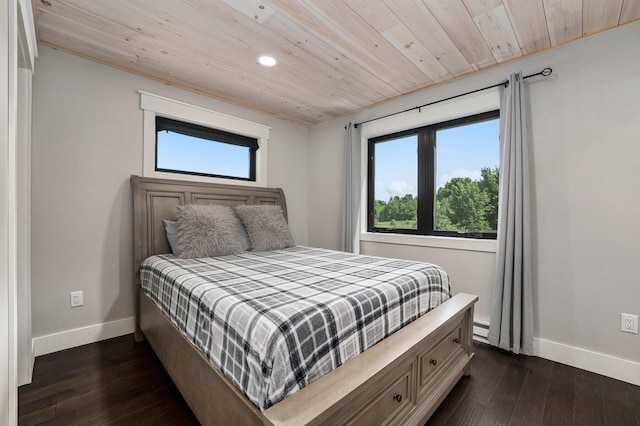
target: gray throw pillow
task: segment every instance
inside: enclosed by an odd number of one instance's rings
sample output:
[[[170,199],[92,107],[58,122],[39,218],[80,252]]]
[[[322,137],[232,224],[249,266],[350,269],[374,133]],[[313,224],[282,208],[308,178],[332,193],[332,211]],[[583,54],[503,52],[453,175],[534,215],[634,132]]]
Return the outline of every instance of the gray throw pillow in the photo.
[[[164,226],[167,239],[171,248],[172,252],[175,256],[179,256],[178,235],[178,225],[177,221],[172,221],[167,219],[163,219]]]
[[[178,245],[181,258],[192,258],[211,257],[237,254],[243,251],[236,225],[237,219],[230,207],[219,205],[185,205],[176,207],[176,214],[178,225]]]
[[[171,248],[173,254],[178,257],[180,256],[180,252],[178,242],[178,222],[165,219],[163,220],[166,236]],[[251,249],[250,242],[246,231],[240,219],[237,216],[235,222],[237,232],[239,236],[243,250],[247,251]]]
[[[271,205],[242,205],[235,208],[236,213],[243,223],[249,237],[253,251],[263,251],[279,249],[295,246],[289,227],[279,206]]]

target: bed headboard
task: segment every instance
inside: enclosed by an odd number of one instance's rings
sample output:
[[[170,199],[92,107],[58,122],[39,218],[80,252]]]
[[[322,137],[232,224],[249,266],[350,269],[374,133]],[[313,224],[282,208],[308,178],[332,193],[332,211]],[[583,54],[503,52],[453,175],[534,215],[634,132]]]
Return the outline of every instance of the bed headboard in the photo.
[[[232,207],[237,205],[246,204],[252,205],[261,204],[279,205],[282,209],[286,220],[287,214],[286,203],[284,193],[281,188],[269,188],[239,185],[217,184],[131,176],[131,185],[133,196],[134,222],[134,266],[137,271],[143,260],[152,255],[157,254],[171,253],[170,247],[165,234],[163,219],[175,220],[174,210],[177,205],[194,204],[220,204]]]

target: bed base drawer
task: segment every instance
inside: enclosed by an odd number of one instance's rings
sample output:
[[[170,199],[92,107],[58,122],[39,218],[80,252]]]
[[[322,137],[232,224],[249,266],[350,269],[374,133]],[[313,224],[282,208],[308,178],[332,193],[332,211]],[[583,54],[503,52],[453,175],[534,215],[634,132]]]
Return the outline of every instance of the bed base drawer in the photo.
[[[378,382],[373,384],[357,396],[349,405],[345,406],[327,421],[327,424],[361,425],[363,426],[396,424],[410,412],[415,405],[415,381],[416,363],[412,363],[400,369],[400,374],[389,375]]]
[[[436,381],[449,370],[456,360],[466,355],[462,345],[463,341],[463,334],[461,324],[459,324],[432,348],[425,353],[419,356],[418,364],[419,366],[419,376],[418,385],[420,394],[429,390],[430,383]]]

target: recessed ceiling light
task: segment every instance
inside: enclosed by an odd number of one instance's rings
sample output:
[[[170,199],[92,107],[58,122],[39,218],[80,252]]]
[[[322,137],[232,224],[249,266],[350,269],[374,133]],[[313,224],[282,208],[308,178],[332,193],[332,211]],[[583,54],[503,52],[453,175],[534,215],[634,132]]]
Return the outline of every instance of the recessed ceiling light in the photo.
[[[271,67],[276,66],[278,62],[276,58],[272,56],[266,55],[262,55],[257,58],[258,63],[262,65],[267,67]]]

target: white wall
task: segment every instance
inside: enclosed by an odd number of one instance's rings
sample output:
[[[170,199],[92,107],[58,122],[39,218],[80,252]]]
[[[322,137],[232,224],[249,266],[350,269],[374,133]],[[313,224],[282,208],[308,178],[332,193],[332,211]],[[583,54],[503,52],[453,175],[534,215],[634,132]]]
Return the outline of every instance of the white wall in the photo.
[[[309,244],[338,249],[342,202],[344,125],[349,121],[362,121],[502,81],[512,72],[536,73],[546,66],[553,67],[553,76],[528,80],[530,139],[532,160],[535,333],[541,351],[552,357],[547,349],[552,346],[561,351],[565,344],[570,347],[561,361],[571,363],[571,354],[593,352],[631,361],[635,382],[640,383],[640,336],[620,332],[620,312],[640,314],[640,288],[636,266],[640,253],[640,178],[638,163],[640,153],[640,57],[637,53],[640,36],[640,22],[590,39],[505,65],[446,85],[399,99],[354,115],[315,126],[311,132],[310,194],[309,223]],[[363,253],[432,261],[445,267],[452,276],[454,290],[480,294],[476,319],[488,320],[496,254],[367,242],[362,245]]]
[[[127,332],[133,315],[132,206],[129,175],[142,173],[143,114],[138,89],[273,127],[268,146],[268,186],[283,188],[286,193],[291,229],[297,243],[307,244],[307,175],[309,128],[287,122],[150,80],[46,47],[41,46],[34,82],[32,168],[32,289],[33,309],[32,322],[37,354],[81,343],[87,339],[106,337],[103,324],[119,333]],[[84,307],[69,308],[69,291],[84,290]]]

